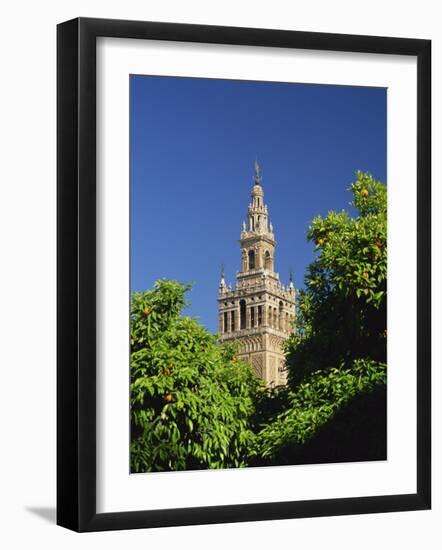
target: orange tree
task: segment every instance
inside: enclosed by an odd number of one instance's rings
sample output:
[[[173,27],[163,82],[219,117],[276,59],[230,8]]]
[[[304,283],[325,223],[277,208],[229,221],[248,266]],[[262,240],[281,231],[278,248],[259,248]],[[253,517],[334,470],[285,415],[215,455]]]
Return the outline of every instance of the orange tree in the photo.
[[[309,267],[305,280],[305,289],[298,294],[296,330],[286,343],[286,355],[290,386],[284,391],[285,408],[265,418],[259,427],[251,454],[252,464],[272,464],[296,462],[302,454],[302,446],[334,421],[338,412],[358,400],[361,404],[368,394],[376,393],[374,412],[362,411],[358,429],[372,421],[380,428],[368,445],[376,446],[383,437],[386,373],[387,227],[387,187],[367,173],[358,172],[356,181],[350,187],[353,197],[352,206],[358,211],[355,218],[344,212],[330,212],[327,216],[314,218],[306,236],[315,244],[316,257]],[[348,415],[333,433],[345,434],[349,424]],[[323,438],[326,447],[334,442]],[[348,452],[353,452],[351,441]],[[339,456],[345,459],[345,452]]]
[[[358,215],[354,218],[346,212],[330,212],[326,217],[315,217],[308,231],[308,239],[314,243],[318,255],[309,267],[305,280],[305,289],[299,293],[297,304],[297,327],[287,346],[287,358],[291,385],[295,386],[309,373],[329,367],[351,365],[355,359],[369,359],[384,364],[386,360],[386,307],[387,285],[387,195],[386,186],[367,173],[358,172],[356,181],[350,187],[353,197],[352,205],[357,209]]]
[[[151,291],[133,294],[131,304],[131,471],[136,472],[236,467],[245,466],[254,435],[251,428],[255,397],[259,384],[249,366],[235,359],[235,348],[218,346],[215,338],[193,319],[180,315],[186,304],[185,293],[189,288],[174,281],[160,280]]]
[[[235,359],[235,348],[218,346],[215,338],[194,320],[180,315],[186,304],[185,291],[189,288],[172,281],[158,281],[152,291],[133,294],[131,314],[131,467],[133,472],[234,467],[316,461],[318,445],[312,447],[311,457],[302,453],[322,430],[322,456],[328,461],[327,449],[344,435],[353,421],[372,449],[383,438],[386,373],[387,226],[387,203],[386,186],[369,175],[358,172],[356,181],[351,185],[356,218],[343,211],[315,218],[308,230],[308,239],[315,244],[316,256],[306,275],[305,289],[298,294],[296,330],[287,342],[286,354],[290,386],[273,392],[264,391],[247,365]],[[367,425],[377,416],[377,429],[367,436]],[[370,411],[362,398],[375,395]],[[355,453],[351,436],[347,451]],[[323,427],[335,427],[327,434]],[[348,459],[344,452],[337,458]],[[359,456],[363,459],[368,455],[363,451]],[[378,458],[383,454],[381,442]]]

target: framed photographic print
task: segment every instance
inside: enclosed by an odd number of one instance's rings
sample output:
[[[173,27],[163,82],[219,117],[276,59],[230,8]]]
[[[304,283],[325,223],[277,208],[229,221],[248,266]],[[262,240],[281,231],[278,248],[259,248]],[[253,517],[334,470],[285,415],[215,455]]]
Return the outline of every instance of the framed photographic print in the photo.
[[[426,40],[81,18],[58,25],[58,524],[77,531],[90,531],[428,509],[430,505],[430,42]]]

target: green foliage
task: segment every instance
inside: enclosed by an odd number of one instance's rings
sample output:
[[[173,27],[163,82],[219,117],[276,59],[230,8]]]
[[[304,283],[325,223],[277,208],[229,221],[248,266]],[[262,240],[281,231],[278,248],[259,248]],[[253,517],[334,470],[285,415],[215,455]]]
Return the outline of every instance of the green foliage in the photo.
[[[180,314],[187,304],[185,293],[190,288],[174,281],[158,280],[153,290],[133,294],[131,304],[131,468],[133,472],[235,467],[289,463],[301,446],[309,452],[307,443],[315,442],[314,436],[326,425],[347,429],[349,416],[341,415],[340,425],[336,418],[354,397],[367,395],[383,398],[382,388],[386,383],[387,211],[386,186],[368,174],[358,172],[356,181],[350,186],[357,215],[353,217],[345,212],[330,212],[327,216],[314,218],[306,236],[315,244],[316,257],[307,271],[305,290],[298,293],[296,331],[285,344],[290,386],[268,390],[257,380],[249,366],[238,360],[236,346],[218,344],[216,337],[210,334],[194,320]],[[355,407],[359,415],[356,424],[363,421],[364,409]],[[382,411],[375,417],[383,425]]]
[[[287,343],[286,349],[290,383],[294,388],[306,376],[314,371],[342,364],[349,366],[357,358],[369,358],[382,363],[386,361],[387,228],[387,192],[384,184],[373,179],[371,175],[357,172],[357,180],[349,187],[353,195],[353,205],[359,213],[354,219],[346,212],[330,212],[327,216],[314,218],[307,234],[308,239],[314,243],[317,256],[309,267],[305,280],[305,290],[299,292],[297,304],[297,329]]]
[[[162,280],[157,282],[153,290],[134,294],[131,303],[131,416],[132,423],[131,466],[132,472],[237,467],[244,466],[254,437],[251,427],[251,419],[254,412],[254,401],[259,385],[249,366],[236,359],[234,346],[220,347],[215,338],[194,320],[179,314],[186,305],[185,292],[190,288],[173,281]]]
[[[285,411],[279,413],[265,425],[261,429],[256,438],[251,456],[258,457],[261,463],[266,461],[270,463],[285,453],[289,447],[305,443],[347,403],[356,395],[371,391],[377,387],[386,383],[386,365],[368,360],[355,360],[349,369],[333,368],[326,371],[319,371],[312,374],[293,391],[288,393],[288,406]]]

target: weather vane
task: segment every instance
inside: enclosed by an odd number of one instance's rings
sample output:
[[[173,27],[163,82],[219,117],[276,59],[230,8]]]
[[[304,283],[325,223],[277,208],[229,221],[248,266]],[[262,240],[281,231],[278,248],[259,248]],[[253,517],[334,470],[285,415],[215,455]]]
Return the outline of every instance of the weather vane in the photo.
[[[259,182],[261,178],[260,166],[256,158],[254,163],[255,171],[255,181],[257,181]]]

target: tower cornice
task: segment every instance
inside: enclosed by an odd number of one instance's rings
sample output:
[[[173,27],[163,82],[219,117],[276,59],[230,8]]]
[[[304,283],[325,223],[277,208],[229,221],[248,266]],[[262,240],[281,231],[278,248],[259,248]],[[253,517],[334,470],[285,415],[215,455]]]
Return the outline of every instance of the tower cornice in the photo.
[[[250,244],[255,241],[263,241],[275,246],[276,242],[272,233],[264,233],[260,234],[255,232],[247,232],[245,233],[241,233],[241,237],[239,241],[241,245],[246,245]]]

